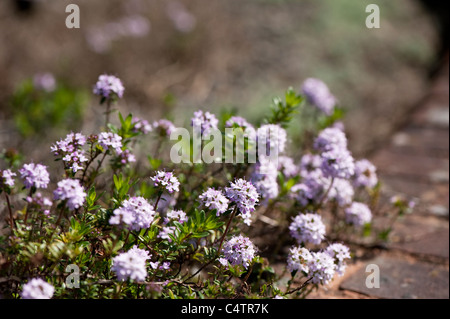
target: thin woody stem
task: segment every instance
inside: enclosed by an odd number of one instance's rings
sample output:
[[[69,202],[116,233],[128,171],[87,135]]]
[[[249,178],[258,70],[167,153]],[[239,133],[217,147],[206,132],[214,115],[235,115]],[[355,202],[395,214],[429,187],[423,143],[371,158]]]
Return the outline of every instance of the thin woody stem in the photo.
[[[10,223],[11,229],[14,229],[14,224],[12,211],[10,202],[8,194],[5,191],[5,196],[7,203],[7,205],[9,213],[10,219]]]
[[[220,255],[220,253],[222,246],[224,240],[227,234],[232,221],[237,212],[237,207],[236,205],[231,215],[226,227],[224,234],[222,236],[217,253],[217,255]]]

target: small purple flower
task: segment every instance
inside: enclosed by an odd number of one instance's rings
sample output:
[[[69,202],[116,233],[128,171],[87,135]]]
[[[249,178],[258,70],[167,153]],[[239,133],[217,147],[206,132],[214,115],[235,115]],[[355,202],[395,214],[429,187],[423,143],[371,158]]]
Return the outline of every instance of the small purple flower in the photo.
[[[124,151],[119,154],[118,159],[120,160],[120,164],[123,165],[129,164],[135,162],[136,162],[136,157],[131,153],[129,149],[125,149]]]
[[[216,209],[216,215],[218,216],[226,212],[228,208],[229,202],[229,200],[224,196],[222,191],[218,190],[216,190],[213,188],[208,188],[205,192],[200,195],[199,198],[205,207],[206,207],[212,210]]]
[[[140,248],[134,248],[127,252],[120,254],[112,259],[112,264],[111,269],[116,275],[119,281],[125,281],[129,279],[133,281],[145,281],[147,274],[146,263],[148,256],[145,251],[139,252]]]
[[[333,185],[328,194],[328,199],[333,199],[337,201],[338,205],[342,207],[343,206],[349,205],[353,202],[354,190],[352,185],[348,180],[340,179],[335,179],[333,183]]]
[[[219,260],[221,264],[227,266],[229,262],[232,266],[241,265],[247,269],[250,263],[255,256],[256,252],[256,248],[249,238],[240,235],[238,236],[234,236],[223,244],[223,251],[224,257]]]
[[[170,121],[166,119],[161,119],[157,121],[154,121],[153,124],[152,128],[159,136],[163,137],[170,136],[172,132],[176,129],[175,125]]]
[[[56,81],[53,75],[52,74],[47,72],[48,73],[40,73],[36,74],[33,78],[33,82],[34,86],[36,89],[48,92],[53,92],[56,88]]]
[[[98,137],[98,142],[106,151],[110,148],[114,149],[118,155],[122,153],[122,137],[114,133],[110,132],[101,132]]]
[[[230,201],[235,203],[243,219],[245,224],[250,225],[251,223],[251,214],[255,209],[256,204],[259,200],[259,195],[254,185],[244,179],[237,179],[234,183],[230,181],[230,187],[226,187],[225,191],[227,196]]]
[[[52,299],[55,289],[52,285],[39,278],[32,278],[28,283],[24,284],[21,295],[22,299]]]
[[[13,177],[17,174],[8,169],[5,170],[0,170],[0,189],[4,187],[5,186],[8,188],[13,188],[15,183],[14,179]]]
[[[306,154],[302,156],[300,163],[300,173],[303,177],[307,175],[312,171],[314,171],[320,169],[322,163],[322,159],[320,155],[312,154]]]
[[[308,275],[312,278],[312,283],[326,285],[330,283],[334,276],[336,271],[336,266],[334,262],[334,258],[329,255],[328,253],[324,252],[312,252],[312,258],[308,265],[309,267],[309,271]]]
[[[320,80],[315,78],[309,78],[305,80],[302,86],[302,91],[305,96],[309,102],[315,106],[320,110],[327,115],[331,115],[333,112],[336,104],[336,100],[329,90],[326,84]]]
[[[346,208],[345,211],[346,218],[346,222],[354,225],[357,227],[361,227],[371,222],[372,218],[372,215],[370,209],[366,204],[357,202],[353,202],[350,207]]]
[[[343,276],[347,266],[345,260],[351,258],[350,253],[350,251],[348,247],[342,244],[338,243],[333,243],[326,248],[324,252],[334,258],[336,267],[336,272],[339,276]]]
[[[344,132],[337,128],[327,128],[320,132],[318,136],[314,142],[314,148],[318,151],[325,152],[330,151],[336,149],[347,149],[348,142]]]
[[[346,149],[333,148],[333,149],[322,153],[322,159],[323,159],[321,167],[323,173],[325,177],[337,178],[348,179],[353,176],[355,171],[355,167],[354,160],[350,152]]]
[[[86,142],[86,138],[83,134],[79,133],[69,133],[66,137],[66,138],[56,142],[55,145],[51,145],[51,150],[54,154],[56,156],[62,156],[66,154],[66,153],[70,153],[80,149]]]
[[[264,160],[255,164],[253,173],[251,175],[251,181],[257,190],[263,200],[261,204],[267,204],[269,199],[273,199],[277,197],[279,193],[279,187],[277,179],[278,175],[277,165],[268,160]]]
[[[174,226],[163,226],[160,231],[157,237],[163,239],[167,240],[170,242],[172,242],[172,238],[168,235],[174,234],[176,230],[176,227]]]
[[[28,188],[36,187],[37,188],[47,188],[48,184],[50,181],[49,173],[47,171],[46,166],[39,164],[29,163],[31,164],[24,164],[22,168],[19,171],[24,182],[25,187]]]
[[[51,146],[51,150],[55,156],[60,156],[64,163],[65,168],[72,170],[75,174],[78,170],[83,169],[82,164],[88,160],[82,148],[86,142],[86,138],[83,134],[79,133],[69,133],[65,139],[56,142],[55,145]]]
[[[152,206],[145,198],[141,197],[133,197],[123,201],[122,205],[113,212],[114,215],[111,217],[109,223],[112,225],[119,225],[123,224],[128,225],[131,230],[138,231],[142,229],[148,229],[153,222],[156,214]]]
[[[132,120],[133,128],[133,132],[137,133],[139,132],[145,135],[151,132],[153,128],[152,127],[147,120],[144,120],[137,117],[134,117]]]
[[[191,124],[194,128],[194,130],[199,129],[201,134],[204,135],[208,135],[213,130],[217,130],[218,128],[218,120],[215,116],[215,115],[209,112],[204,112],[200,110],[195,112],[194,111],[194,115],[191,120]]]
[[[302,206],[306,206],[310,203],[316,203],[320,202],[325,194],[326,190],[329,188],[331,181],[329,178],[324,177],[322,170],[316,169],[306,173],[303,177],[302,183],[294,185],[291,189],[291,197],[297,200]]]
[[[291,157],[285,156],[279,156],[278,159],[278,165],[277,169],[282,172],[285,177],[290,178],[295,176],[299,174],[299,169],[297,165],[295,165],[294,161]]]
[[[296,216],[292,222],[289,227],[291,235],[296,239],[299,244],[305,243],[320,244],[325,237],[326,228],[322,220],[321,216],[317,214],[308,213],[306,214],[300,214]]]
[[[99,78],[93,89],[93,93],[102,97],[103,98],[111,100],[117,97],[122,98],[125,89],[120,79],[114,76],[104,74],[99,76]]]
[[[225,126],[227,128],[233,128],[237,127],[242,128],[244,135],[244,137],[246,137],[253,141],[256,140],[256,131],[254,127],[249,123],[247,121],[245,118],[237,116],[233,116],[228,120],[226,121]]]
[[[29,196],[25,200],[31,205],[33,205],[44,212],[45,215],[49,215],[50,211],[49,210],[53,204],[51,200],[49,198],[45,197],[39,192],[37,192],[33,197]]]
[[[130,254],[134,254],[141,258],[145,260],[149,260],[151,257],[152,256],[148,251],[138,248],[137,245],[135,245],[127,252]]]
[[[57,185],[57,189],[53,192],[54,196],[54,200],[60,200],[67,201],[67,207],[72,211],[81,207],[84,203],[87,195],[83,188],[80,184],[79,180],[73,179],[65,179],[60,181]]]
[[[180,183],[178,179],[174,176],[173,172],[157,171],[156,175],[154,177],[150,177],[153,182],[154,182],[154,186],[167,190],[169,193],[178,192]]]
[[[289,272],[298,271],[305,272],[303,273],[308,273],[309,271],[309,264],[312,260],[312,256],[310,251],[308,249],[301,247],[292,247],[290,249],[287,261],[287,268]]]
[[[177,1],[170,1],[167,5],[166,12],[169,18],[172,22],[177,30],[183,33],[188,33],[192,31],[195,27],[196,23],[196,19],[185,7],[181,2]]]
[[[167,213],[165,218],[164,219],[164,224],[168,224],[169,222],[174,221],[181,223],[181,224],[187,221],[188,219],[188,218],[185,212],[181,210],[172,210]]]
[[[366,159],[363,159],[355,162],[355,173],[353,179],[353,183],[355,187],[363,187],[372,188],[376,186],[378,182],[376,171],[376,167],[372,163]]]

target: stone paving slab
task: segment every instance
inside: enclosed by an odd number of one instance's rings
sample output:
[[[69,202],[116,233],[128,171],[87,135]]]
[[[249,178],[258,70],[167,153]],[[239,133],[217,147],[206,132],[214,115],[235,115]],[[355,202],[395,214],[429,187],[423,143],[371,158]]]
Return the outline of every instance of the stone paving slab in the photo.
[[[443,129],[449,129],[449,97],[443,95],[438,97],[434,97],[428,100],[421,109],[412,116],[412,125],[422,127],[431,127]]]
[[[448,267],[417,261],[408,261],[396,257],[380,256],[369,261],[361,267],[351,276],[342,282],[340,289],[348,290],[384,299],[449,299],[449,274]],[[367,277],[371,272],[365,272],[366,268],[368,264],[374,264],[379,267],[380,283],[380,288],[370,288],[366,287],[366,281]]]
[[[412,240],[394,242],[388,246],[394,249],[399,249],[410,253],[422,255],[436,256],[448,259],[449,257],[449,230],[442,229],[427,235],[422,238]]]
[[[442,130],[431,128],[423,128],[410,126],[395,134],[392,139],[392,145],[390,148],[393,152],[410,154],[415,155],[424,155],[434,157],[438,157],[449,158],[449,135],[447,130]]]
[[[448,212],[443,214],[448,216],[449,200],[449,184],[445,183],[432,185],[426,182],[418,181],[411,182],[410,180],[399,177],[382,175],[380,174],[379,178],[382,183],[382,191],[387,197],[399,194],[405,195],[406,197],[418,200],[421,205],[426,205],[430,207],[438,205],[443,207]],[[430,213],[434,213],[431,210]]]
[[[381,175],[396,176],[400,176],[404,178],[426,182],[437,182],[442,180],[443,183],[448,182],[449,168],[449,162],[448,158],[435,158],[427,156],[411,155],[407,154],[395,153],[387,149],[384,149],[377,153],[372,159],[373,163],[377,168]]]

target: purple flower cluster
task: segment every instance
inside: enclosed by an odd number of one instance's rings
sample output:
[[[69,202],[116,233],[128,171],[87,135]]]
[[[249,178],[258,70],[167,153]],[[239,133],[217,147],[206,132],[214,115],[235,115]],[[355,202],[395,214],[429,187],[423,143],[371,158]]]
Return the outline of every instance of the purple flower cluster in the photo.
[[[15,183],[14,179],[13,177],[17,174],[8,169],[5,170],[0,170],[0,189],[6,188],[13,188]]]
[[[259,162],[254,165],[254,170],[251,176],[251,181],[257,190],[263,200],[261,204],[267,204],[269,199],[273,199],[277,197],[279,193],[279,186],[277,180],[278,172],[276,164],[271,162],[267,160],[264,160]]]
[[[180,210],[170,210],[166,215],[163,222],[163,226],[160,231],[158,235],[159,238],[167,240],[172,243],[172,238],[168,235],[174,235],[177,229],[173,224],[169,225],[169,224],[173,222],[177,222],[182,224],[188,220],[187,214],[184,211]]]
[[[40,164],[29,163],[31,164],[24,164],[22,168],[19,171],[24,182],[25,187],[28,188],[36,187],[37,188],[47,188],[48,184],[49,184],[50,180],[49,174],[45,166]]]
[[[99,76],[98,80],[93,89],[93,93],[102,97],[103,98],[110,100],[114,99],[116,97],[122,98],[124,93],[125,89],[120,79],[116,77],[111,75],[104,74]]]
[[[337,128],[329,127],[331,128],[326,128],[320,132],[318,136],[314,142],[314,147],[317,151],[324,152],[330,151],[334,149],[347,149],[348,143],[347,139],[344,132]]]
[[[111,149],[109,148],[114,149],[116,153],[120,155],[122,152],[122,137],[114,133],[110,132],[101,132],[98,136],[98,141],[99,145],[103,147],[106,150]]]
[[[170,136],[173,131],[175,131],[176,128],[174,124],[170,121],[166,119],[161,119],[157,121],[154,121],[153,124],[152,128],[159,136],[163,137]]]
[[[336,128],[325,128],[319,135],[314,142],[314,146],[316,150],[321,152],[322,161],[321,166],[322,171],[325,177],[348,179],[354,175],[355,169],[355,165],[354,160],[350,152],[347,148],[347,139],[344,133],[340,130]]]
[[[354,190],[352,185],[348,180],[342,179],[335,179],[333,182],[332,188],[330,190],[328,194],[328,199],[333,199],[337,201],[338,205],[342,207],[351,204],[353,200],[354,194]]]
[[[86,138],[83,134],[79,133],[71,133],[66,136],[66,138],[56,142],[55,145],[51,146],[51,150],[55,156],[60,156],[62,159],[66,168],[71,169],[75,173],[79,170],[83,168],[82,163],[89,161],[84,154],[82,147],[86,142]]]
[[[154,182],[154,186],[167,190],[169,193],[178,192],[180,183],[178,179],[174,176],[173,172],[157,171],[156,175],[154,177],[150,177],[153,182]]]
[[[272,155],[275,151],[275,154],[279,154],[283,153],[286,147],[287,139],[287,134],[286,130],[281,127],[280,125],[276,124],[266,124],[257,129],[257,133],[258,147],[262,147],[263,143],[265,143],[266,149],[266,155],[268,149]]]
[[[120,153],[118,157],[120,164],[125,165],[134,162],[136,162],[136,157],[131,153],[129,149],[126,149]]]
[[[279,156],[278,159],[278,165],[277,169],[282,172],[285,177],[290,178],[291,178],[299,174],[299,167],[295,164],[293,159],[291,157],[285,156]]]
[[[253,141],[256,140],[256,131],[254,127],[244,118],[239,116],[233,116],[225,122],[225,127],[230,128],[234,128],[239,127],[237,128],[242,128],[244,135],[244,137],[246,137]]]
[[[336,103],[336,99],[331,93],[327,85],[322,81],[318,79],[314,78],[309,78],[304,81],[302,87],[302,91],[305,96],[309,102],[315,106],[320,110],[327,115],[331,115],[333,113]]]
[[[362,187],[373,188],[377,185],[378,181],[376,172],[376,168],[371,162],[366,159],[363,159],[355,162],[355,173],[353,179],[353,185],[356,187]]]
[[[57,187],[53,192],[54,200],[60,200],[67,201],[66,206],[72,211],[81,207],[84,203],[85,199],[87,195],[83,188],[80,184],[79,180],[73,179],[65,179],[58,182]]]
[[[311,283],[327,285],[333,278],[336,273],[341,276],[343,275],[347,267],[346,260],[351,258],[349,248],[343,244],[337,243],[333,243],[323,250],[318,252],[311,252],[307,249],[303,247],[293,247],[291,248],[287,258],[287,270],[291,272],[296,271],[301,271],[313,279]]]
[[[39,278],[34,278],[30,280],[30,281],[23,285],[23,287],[21,295],[22,299],[52,299],[55,289],[52,285]]]
[[[127,252],[122,253],[117,256],[113,258],[112,263],[111,269],[116,275],[119,281],[125,281],[129,279],[133,281],[145,281],[147,274],[147,267],[146,265],[147,261],[150,257],[148,253],[144,250],[140,249],[136,247],[134,247]]]
[[[370,209],[366,204],[357,202],[353,202],[350,206],[345,209],[346,222],[350,224],[352,224],[357,227],[361,227],[368,223],[370,223],[372,219],[372,215]]]
[[[322,157],[323,161],[321,167],[325,177],[339,178],[348,179],[352,177],[354,173],[354,160],[351,154],[348,150],[344,149],[338,149],[336,148],[329,151],[322,153]]]
[[[240,235],[238,236],[234,236],[224,243],[223,248],[223,252],[224,258],[220,258],[219,261],[223,266],[228,266],[228,263],[233,266],[240,265],[247,269],[250,263],[255,256],[256,252],[256,248],[249,238]]]
[[[235,203],[243,219],[245,224],[250,225],[251,223],[251,214],[255,209],[256,204],[259,200],[259,195],[254,185],[244,179],[237,179],[234,183],[230,181],[230,187],[226,187],[225,191],[227,196],[230,201]]]
[[[121,207],[115,209],[113,213],[114,215],[110,218],[109,223],[112,225],[119,225],[123,224],[128,225],[131,230],[138,231],[142,229],[148,229],[153,222],[156,214],[152,206],[145,198],[141,197],[133,197],[123,201]]]
[[[331,179],[324,176],[322,171],[320,168],[322,164],[322,158],[318,155],[308,153],[302,156],[300,163],[299,172],[300,170],[301,183],[292,186],[290,190],[290,196],[296,200],[301,206],[306,206],[311,203],[315,203],[320,201],[329,187]]]
[[[289,253],[287,261],[287,268],[289,272],[298,271],[305,272],[303,273],[308,273],[309,271],[309,264],[312,260],[312,256],[311,252],[307,249],[302,247],[291,247]]]
[[[181,210],[172,210],[167,213],[165,218],[164,219],[164,224],[168,224],[170,222],[175,221],[181,223],[181,224],[187,221],[188,219],[188,218],[185,212]]]
[[[200,130],[201,135],[208,135],[213,130],[217,130],[218,128],[218,120],[215,116],[215,115],[209,112],[204,112],[200,110],[199,110],[195,112],[194,111],[194,115],[191,120],[191,126],[193,126],[194,130]]]
[[[216,215],[218,216],[226,212],[228,208],[229,202],[229,200],[224,196],[223,192],[219,190],[215,190],[214,188],[209,188],[199,196],[199,198],[204,206],[212,210],[216,209]]]
[[[144,120],[137,117],[134,117],[132,120],[133,128],[133,132],[137,133],[139,132],[145,135],[151,132],[153,128],[152,127],[147,120]]]
[[[325,237],[326,228],[322,220],[321,216],[317,214],[308,213],[306,214],[300,214],[295,217],[289,228],[291,235],[296,239],[299,244],[305,243],[320,244]]]
[[[312,252],[312,259],[309,264],[309,271],[308,275],[312,278],[312,283],[317,284],[328,285],[334,277],[336,271],[336,267],[334,258],[325,252]]]
[[[326,248],[325,251],[327,254],[334,258],[336,270],[336,272],[339,276],[343,276],[347,267],[345,260],[351,258],[350,253],[350,251],[348,247],[342,244],[338,243],[333,243]]]
[[[29,196],[25,199],[29,204],[34,206],[38,208],[39,210],[43,210],[44,214],[48,216],[50,214],[50,210],[49,210],[53,204],[51,200],[49,198],[45,197],[39,192],[37,192],[33,197]]]

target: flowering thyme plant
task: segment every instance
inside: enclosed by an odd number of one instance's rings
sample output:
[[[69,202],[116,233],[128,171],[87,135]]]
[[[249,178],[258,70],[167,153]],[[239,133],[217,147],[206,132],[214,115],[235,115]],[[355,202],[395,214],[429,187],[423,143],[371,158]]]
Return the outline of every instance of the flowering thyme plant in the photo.
[[[0,294],[6,298],[278,298],[304,297],[313,290],[330,283],[336,275],[343,275],[352,254],[350,247],[357,237],[367,232],[373,216],[371,208],[378,195],[379,184],[374,166],[366,160],[355,161],[350,153],[345,132],[335,124],[341,114],[334,97],[323,82],[311,78],[304,83],[301,94],[289,89],[285,101],[277,98],[272,112],[258,128],[236,114],[220,120],[210,112],[196,111],[191,120],[191,125],[203,134],[219,131],[224,139],[229,138],[224,128],[243,129],[245,162],[235,163],[224,160],[212,163],[172,163],[167,155],[176,126],[168,120],[146,120],[119,114],[120,126],[108,122],[103,129],[88,135],[81,132],[71,132],[48,147],[49,157],[61,162],[61,172],[50,172],[45,163],[25,163],[18,166],[5,155],[5,168],[0,167],[0,193],[7,217],[6,236],[0,238]],[[309,108],[315,109],[316,136],[298,146],[305,152],[301,158],[295,159],[287,155],[289,141],[287,129],[296,112],[301,114]],[[106,106],[106,118],[109,118],[110,108],[124,96],[124,86],[119,78],[102,74],[92,90]],[[144,165],[134,151],[147,136],[158,146]],[[265,146],[279,156],[276,165],[259,153],[254,162],[249,160],[252,148]],[[284,272],[276,273],[270,263],[284,260]],[[395,200],[395,207],[402,208],[400,200]],[[188,148],[193,145],[192,139],[187,142]]]

